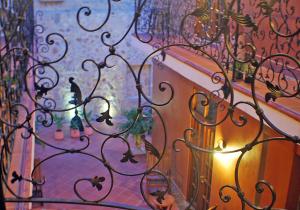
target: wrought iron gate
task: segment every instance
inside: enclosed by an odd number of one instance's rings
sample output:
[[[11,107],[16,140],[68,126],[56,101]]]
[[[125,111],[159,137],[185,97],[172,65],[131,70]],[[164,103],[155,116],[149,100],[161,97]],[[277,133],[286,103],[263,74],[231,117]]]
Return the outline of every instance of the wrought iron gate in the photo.
[[[213,158],[213,154],[207,153],[195,153],[192,164],[190,168],[191,172],[190,171],[191,180],[189,190],[190,199],[194,202],[192,205],[193,209],[208,209],[210,206],[210,197],[212,181]],[[209,127],[198,124],[196,120],[192,118],[192,124],[191,126],[197,135],[198,136],[192,136],[192,143],[197,146],[202,148],[209,149],[213,149],[215,144],[215,127]],[[212,100],[210,105],[205,107],[199,105],[203,99],[205,100],[203,96],[198,96],[200,97],[194,98],[193,109],[198,119],[202,119],[204,121],[212,123],[216,123],[217,113],[216,105]],[[198,197],[193,200],[194,194],[198,191]],[[198,179],[200,182],[196,183]],[[198,163],[199,167],[196,167]],[[193,92],[197,92],[196,90]]]
[[[245,155],[258,145],[274,141],[288,141],[296,144],[300,143],[299,137],[287,132],[274,123],[266,113],[257,95],[257,83],[268,89],[264,99],[266,103],[280,103],[281,99],[291,100],[299,97],[300,89],[299,73],[300,69],[299,53],[300,19],[295,8],[295,2],[287,0],[229,0],[209,0],[201,2],[177,0],[173,1],[147,0],[135,0],[135,13],[129,28],[117,41],[111,41],[112,34],[107,31],[101,32],[100,42],[107,48],[107,55],[101,63],[89,58],[82,62],[83,76],[85,71],[89,71],[88,65],[93,65],[97,70],[98,75],[96,84],[91,92],[86,98],[82,98],[80,87],[71,76],[69,80],[73,95],[72,108],[56,109],[55,100],[47,97],[48,92],[55,91],[61,74],[53,65],[62,61],[68,52],[69,44],[62,34],[57,32],[49,34],[45,39],[49,48],[59,41],[64,43],[64,51],[59,58],[52,60],[39,60],[32,47],[33,24],[32,19],[32,2],[24,0],[1,0],[1,57],[1,86],[0,105],[2,109],[1,121],[1,160],[0,175],[1,181],[0,198],[0,208],[5,210],[5,203],[13,202],[20,203],[28,202],[39,203],[64,203],[111,207],[125,209],[141,209],[130,205],[107,202],[105,200],[114,186],[114,173],[126,176],[142,176],[140,183],[141,194],[150,208],[155,208],[147,199],[143,186],[146,177],[154,173],[162,177],[168,186],[156,195],[158,202],[162,202],[169,188],[169,181],[165,175],[155,169],[165,154],[167,137],[165,122],[157,107],[167,106],[174,96],[173,86],[166,81],[160,83],[158,88],[162,92],[170,92],[169,96],[162,102],[153,101],[147,97],[141,84],[141,76],[146,62],[153,58],[165,61],[168,52],[176,47],[184,48],[210,59],[219,69],[211,76],[211,83],[218,88],[208,94],[204,92],[196,92],[191,96],[188,108],[196,122],[205,127],[216,127],[229,118],[237,127],[244,127],[249,120],[243,116],[234,116],[235,110],[242,105],[248,106],[256,113],[260,127],[252,141],[238,149],[226,152],[214,149],[201,148],[188,140],[195,131],[192,127],[184,131],[184,137],[174,141],[174,150],[179,141],[184,143],[194,156],[198,153],[240,153],[235,170],[235,185],[225,185],[219,190],[220,199],[224,202],[230,202],[231,198],[223,190],[232,189],[240,199],[242,209],[249,207],[255,209],[271,209],[276,199],[276,193],[271,184],[264,180],[259,180],[254,188],[259,193],[263,193],[266,188],[270,193],[272,198],[269,204],[263,207],[257,206],[245,196],[239,182],[239,166]],[[29,182],[35,189],[44,184],[45,180],[35,180],[33,175],[40,165],[55,157],[69,154],[77,154],[92,158],[107,170],[111,180],[106,180],[100,175],[79,179],[74,184],[74,193],[79,200],[64,200],[23,197],[15,193],[8,183]],[[127,65],[135,82],[138,99],[136,106],[138,114],[132,124],[124,130],[107,133],[97,128],[88,120],[86,108],[91,102],[100,100],[107,104],[107,108],[96,121],[101,124],[113,125],[110,100],[100,95],[94,95],[95,91],[100,85],[101,73],[103,69],[111,67],[109,61],[112,57],[119,59]],[[164,146],[161,152],[149,142],[145,142],[147,150],[157,157],[156,163],[141,173],[124,174],[112,166],[105,156],[105,144],[115,139],[119,139],[127,145],[128,150],[123,155],[121,162],[137,162],[124,135],[133,127],[137,120],[143,117],[150,110],[157,115],[164,131],[162,138]],[[54,114],[74,110],[83,107],[84,119],[98,133],[104,135],[106,139],[100,149],[100,157],[88,153],[87,149],[90,145],[89,136],[81,135],[80,140],[85,144],[79,149],[64,148],[49,144],[35,132],[32,119],[37,114],[37,121],[45,127],[50,127],[53,123]],[[11,173],[12,179],[7,181],[8,166],[14,135],[18,130],[22,132],[22,141],[34,137],[47,146],[55,149],[57,153],[42,160],[34,168],[30,177],[25,177],[16,172]],[[119,52],[118,47],[132,32],[139,42],[154,45],[154,50],[142,61],[137,74],[130,64]],[[213,99],[226,113],[223,118],[211,123],[204,121],[196,115],[191,102],[197,96],[203,96],[203,100],[199,102],[199,106],[207,107]],[[77,22],[81,29],[90,32],[100,31],[108,22],[112,14],[113,4],[119,4],[123,0],[107,0],[107,13],[96,28],[90,28],[83,23],[83,18],[92,18],[94,9],[85,6],[78,9]],[[235,101],[233,83],[239,76],[237,72],[245,69],[250,83],[252,101]],[[82,182],[89,182],[92,188],[102,189],[103,185],[109,185],[109,191],[97,200],[87,200],[76,187]],[[259,140],[265,123],[281,135]],[[35,105],[33,111],[19,102],[21,94],[26,94]],[[18,122],[17,118],[20,111],[27,113],[24,122]],[[190,208],[197,196],[196,190],[186,209]],[[12,194],[11,198],[4,196],[4,188]],[[261,42],[271,42],[267,47],[260,48]],[[224,101],[229,103],[229,107],[221,107]],[[34,92],[30,88],[30,81],[33,82]],[[52,72],[52,78],[47,76],[46,72]],[[41,30],[43,26],[35,26],[37,30]],[[146,105],[142,104],[142,99],[147,101]]]

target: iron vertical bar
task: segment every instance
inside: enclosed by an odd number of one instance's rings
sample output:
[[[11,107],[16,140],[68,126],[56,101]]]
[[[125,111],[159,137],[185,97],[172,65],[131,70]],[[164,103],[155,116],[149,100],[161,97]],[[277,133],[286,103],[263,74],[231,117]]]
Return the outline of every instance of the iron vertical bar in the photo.
[[[2,174],[3,176],[2,169],[2,161],[0,161],[1,162],[0,165],[0,209],[2,210],[6,210],[5,203],[5,201],[3,200],[5,200],[3,188],[2,183]]]
[[[234,51],[233,53],[236,58],[237,56],[238,45],[239,33],[239,25],[237,22],[236,27],[235,35],[234,46]],[[234,60],[232,70],[232,81],[235,82],[236,80],[236,60]],[[241,8],[240,2],[241,4],[240,0],[237,0],[237,13],[239,16]]]

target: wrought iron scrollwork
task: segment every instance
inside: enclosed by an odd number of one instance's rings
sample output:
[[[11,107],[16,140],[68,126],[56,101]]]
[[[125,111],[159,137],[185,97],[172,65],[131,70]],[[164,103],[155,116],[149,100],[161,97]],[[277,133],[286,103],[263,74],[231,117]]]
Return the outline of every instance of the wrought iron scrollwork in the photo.
[[[271,184],[264,180],[259,180],[254,187],[258,193],[263,193],[266,188],[271,194],[271,202],[265,207],[258,207],[244,195],[239,179],[239,168],[244,156],[256,146],[273,141],[288,141],[294,143],[300,143],[299,137],[286,132],[273,123],[264,112],[256,94],[256,83],[263,84],[269,90],[265,95],[265,102],[275,102],[283,98],[298,98],[300,91],[299,77],[295,72],[300,70],[299,48],[295,42],[299,42],[300,30],[299,23],[300,18],[296,17],[296,26],[290,29],[289,18],[296,15],[294,7],[289,5],[289,1],[270,1],[248,0],[244,2],[233,0],[228,3],[224,0],[218,1],[206,1],[204,5],[186,4],[181,1],[168,1],[167,6],[161,9],[152,7],[163,4],[158,0],[136,0],[134,16],[125,33],[114,42],[110,42],[112,33],[108,31],[101,32],[100,42],[107,48],[108,53],[101,62],[88,58],[81,63],[83,73],[90,70],[90,64],[97,69],[96,83],[86,98],[82,96],[80,84],[70,77],[71,91],[74,95],[69,108],[58,108],[54,99],[49,98],[47,94],[57,88],[61,75],[55,64],[60,62],[68,55],[69,45],[62,33],[50,33],[38,49],[34,49],[21,38],[19,29],[23,22],[22,17],[28,11],[22,7],[16,17],[8,8],[1,7],[1,33],[10,34],[1,50],[0,62],[1,76],[12,72],[22,66],[18,80],[25,92],[35,106],[33,109],[26,107],[17,100],[8,99],[11,113],[16,109],[25,113],[25,119],[21,122],[0,120],[1,124],[5,124],[10,129],[0,137],[4,145],[1,149],[2,182],[14,197],[5,198],[4,202],[41,202],[72,203],[128,209],[139,209],[125,204],[114,204],[104,202],[114,187],[114,174],[126,176],[142,176],[140,183],[140,191],[146,203],[153,208],[144,191],[144,180],[152,173],[164,178],[167,184],[166,189],[156,194],[157,201],[161,202],[168,191],[170,184],[167,175],[155,169],[164,157],[167,148],[167,132],[165,122],[157,107],[168,105],[174,97],[174,88],[168,81],[162,81],[157,88],[161,93],[166,92],[170,95],[162,102],[154,101],[146,95],[141,84],[141,76],[147,62],[159,54],[165,62],[168,50],[178,47],[184,48],[208,58],[218,69],[211,75],[211,82],[215,89],[208,94],[204,92],[196,92],[190,98],[187,108],[196,122],[204,126],[215,127],[220,125],[229,118],[235,126],[242,127],[247,125],[248,119],[241,115],[235,116],[236,109],[242,105],[249,106],[257,115],[259,127],[252,140],[238,149],[223,151],[198,147],[188,139],[195,131],[190,128],[184,131],[184,137],[175,140],[173,144],[175,152],[181,152],[175,148],[178,142],[184,143],[195,159],[195,153],[238,153],[239,155],[235,168],[235,185],[224,185],[219,192],[220,199],[227,204],[232,198],[223,191],[230,189],[235,192],[241,202],[241,209],[248,207],[255,209],[271,209],[276,199],[276,194]],[[97,160],[110,176],[110,181],[101,174],[97,174],[93,177],[82,177],[74,183],[74,193],[80,201],[61,201],[23,197],[14,192],[8,183],[30,182],[34,187],[45,184],[46,180],[39,181],[32,178],[37,168],[50,160],[69,154],[76,154]],[[126,64],[134,80],[138,98],[136,109],[138,113],[135,121],[125,130],[114,132],[103,131],[90,122],[87,116],[87,106],[93,102],[100,100],[107,104],[107,109],[98,116],[97,123],[105,123],[110,126],[114,126],[114,120],[111,114],[111,100],[94,92],[99,87],[103,69],[112,67],[109,63],[112,57],[120,60]],[[163,128],[161,139],[163,146],[161,151],[149,142],[145,141],[147,151],[151,152],[156,158],[155,164],[141,172],[126,173],[113,166],[105,154],[105,149],[108,142],[118,140],[124,143],[126,149],[120,162],[134,164],[138,163],[133,154],[129,144],[123,135],[127,133],[146,109],[152,110]],[[91,144],[88,136],[83,135],[79,138],[83,144],[80,148],[65,148],[52,144],[35,132],[32,121],[35,114],[36,120],[44,127],[50,127],[53,123],[54,113],[76,111],[79,107],[83,108],[83,116],[88,125],[96,132],[106,137],[100,149],[100,157],[88,153],[87,149]],[[4,167],[4,157],[10,150],[8,143],[17,130],[21,130],[23,141],[33,136],[46,146],[54,149],[56,153],[41,160],[34,168],[30,177],[24,177],[20,174],[13,172],[11,181],[6,179],[8,169]],[[117,48],[132,31],[141,43],[153,44],[155,50],[145,57],[136,73],[128,61],[119,53]],[[241,65],[246,64],[255,70],[251,73],[254,81],[250,84],[253,101],[245,101],[236,102],[229,69],[235,69],[237,63]],[[211,101],[216,101],[219,108],[225,113],[222,119],[212,123],[198,118],[193,109],[194,98],[200,95],[204,97],[198,106],[207,107]],[[107,0],[107,12],[96,28],[90,28],[84,24],[83,18],[91,18],[93,9],[85,6],[80,8],[77,13],[77,22],[81,29],[90,32],[100,32],[110,19],[112,12],[112,4],[118,4],[122,0]],[[88,200],[77,187],[84,182],[89,182],[90,186],[103,194],[95,200]],[[63,43],[63,48],[58,58],[51,60],[36,53],[41,52],[45,53],[58,42]],[[282,136],[259,140],[265,123],[278,132]],[[37,41],[42,42],[38,34],[44,31],[43,26],[37,25],[31,29],[35,32]],[[242,13],[247,6],[259,8],[250,14]],[[255,43],[271,40],[270,46],[259,46]],[[199,191],[195,190],[191,203],[185,208],[189,210]],[[9,85],[3,84],[8,95]],[[103,192],[105,184],[109,190]],[[277,13],[279,19],[272,18]],[[182,19],[176,22],[174,17]],[[142,104],[143,99],[148,105]],[[223,105],[228,101],[228,107]],[[34,91],[30,88],[33,83]],[[162,18],[159,25],[158,18]],[[235,71],[232,75],[235,80]],[[8,28],[8,23],[13,23]],[[199,163],[195,163],[198,169]]]

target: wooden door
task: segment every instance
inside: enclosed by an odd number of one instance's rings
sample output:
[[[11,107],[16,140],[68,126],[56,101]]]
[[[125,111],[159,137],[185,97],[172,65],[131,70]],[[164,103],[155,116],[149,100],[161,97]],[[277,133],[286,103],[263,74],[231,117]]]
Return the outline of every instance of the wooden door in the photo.
[[[212,170],[213,156],[210,154],[199,152],[195,153],[190,166],[189,189],[189,194],[188,201],[191,202],[194,195],[196,191],[197,187],[196,180],[198,176],[199,183],[198,188],[198,193],[197,197],[192,204],[192,207],[196,210],[206,210],[209,208],[210,198],[211,184]],[[193,144],[198,146],[202,148],[211,149],[214,147],[215,133],[215,127],[204,126],[196,122],[196,120],[192,118],[191,122],[191,126],[195,131],[195,135],[191,137]],[[208,106],[203,106],[199,105],[204,98],[200,96],[195,97],[193,103],[193,111],[197,118],[207,122],[212,123],[216,121],[216,112],[217,108],[215,103],[211,102]],[[199,163],[197,168],[196,163]]]

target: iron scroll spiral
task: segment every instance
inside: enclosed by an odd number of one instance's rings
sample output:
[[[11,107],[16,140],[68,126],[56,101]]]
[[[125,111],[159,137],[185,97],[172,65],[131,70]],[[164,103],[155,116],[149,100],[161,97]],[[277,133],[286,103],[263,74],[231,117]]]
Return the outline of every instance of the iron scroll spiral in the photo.
[[[163,199],[171,185],[166,174],[156,170],[156,166],[162,161],[167,149],[167,134],[166,123],[158,107],[168,106],[175,94],[173,86],[167,81],[160,82],[157,88],[161,93],[168,92],[169,94],[163,102],[154,101],[146,95],[141,84],[143,71],[147,62],[154,58],[161,57],[160,62],[165,62],[166,52],[178,47],[187,49],[210,59],[218,69],[211,77],[211,83],[217,88],[209,93],[197,92],[191,96],[187,106],[193,119],[200,125],[214,127],[221,125],[226,119],[230,119],[235,126],[242,127],[248,125],[248,118],[234,115],[239,106],[249,106],[257,115],[259,127],[252,140],[241,147],[231,151],[219,151],[196,146],[190,141],[190,137],[195,131],[191,128],[184,130],[184,137],[173,141],[173,151],[180,152],[177,148],[177,143],[183,143],[191,152],[194,160],[196,153],[235,153],[239,154],[234,173],[234,185],[225,185],[219,191],[219,198],[225,203],[230,202],[231,197],[224,192],[229,189],[233,191],[241,201],[241,209],[248,207],[259,210],[272,208],[276,200],[276,193],[272,185],[265,180],[259,180],[254,187],[257,193],[268,191],[271,195],[271,202],[263,207],[257,206],[244,195],[240,182],[240,165],[245,155],[258,145],[274,141],[287,141],[295,144],[300,143],[299,137],[286,132],[273,123],[265,113],[256,94],[256,86],[258,82],[263,83],[271,91],[265,95],[266,103],[282,98],[286,99],[299,97],[300,91],[300,84],[299,77],[295,72],[300,69],[299,50],[294,44],[295,40],[299,40],[300,28],[299,17],[296,18],[296,28],[289,29],[288,17],[295,16],[295,9],[285,1],[268,1],[250,0],[246,3],[259,9],[251,14],[243,14],[244,4],[235,9],[239,1],[233,0],[229,2],[221,0],[218,8],[208,1],[204,4],[192,9],[187,6],[187,10],[182,17],[177,29],[168,29],[178,36],[171,37],[167,44],[154,33],[157,28],[151,28],[150,20],[146,21],[142,19],[152,17],[152,10],[148,7],[161,1],[155,0],[135,0],[136,9],[126,32],[114,42],[109,42],[113,32],[101,30],[108,24],[112,14],[112,4],[120,4],[121,0],[106,0],[107,8],[106,15],[96,28],[90,28],[83,24],[82,18],[91,18],[93,9],[85,6],[80,8],[77,13],[76,20],[81,29],[90,32],[101,32],[100,41],[107,49],[108,53],[101,63],[87,57],[81,64],[83,74],[90,70],[88,66],[92,65],[97,71],[96,83],[86,98],[76,98],[76,102],[71,108],[58,108],[54,99],[48,97],[47,93],[54,91],[60,81],[61,73],[55,64],[59,63],[68,55],[69,45],[63,34],[54,32],[46,36],[45,42],[39,50],[45,53],[59,41],[64,46],[58,58],[51,60],[34,54],[28,46],[12,46],[13,41],[18,34],[22,21],[18,19],[9,41],[1,50],[0,62],[1,72],[12,72],[11,62],[21,65],[24,60],[33,62],[23,69],[22,81],[24,85],[24,91],[35,106],[31,109],[18,102],[10,104],[11,113],[16,116],[20,112],[24,112],[26,117],[20,122],[8,122],[0,118],[0,122],[9,127],[10,131],[1,137],[4,145],[1,149],[2,173],[1,177],[3,183],[14,198],[5,198],[5,202],[41,202],[31,196],[23,197],[14,192],[8,183],[23,182],[29,182],[34,187],[46,184],[47,180],[38,181],[33,178],[36,170],[43,164],[57,157],[72,154],[76,154],[93,159],[103,166],[109,175],[110,181],[98,174],[93,177],[83,177],[74,182],[73,189],[79,201],[67,201],[43,200],[43,202],[66,203],[73,203],[86,205],[103,206],[126,209],[140,209],[126,204],[118,204],[106,203],[105,200],[112,191],[116,174],[129,177],[136,176],[142,176],[140,183],[141,195],[150,208],[154,209],[144,192],[143,185],[145,178],[150,174],[157,174],[167,181],[167,188],[157,196],[158,203]],[[109,61],[112,57],[120,60],[126,64],[135,83],[138,100],[136,106],[138,114],[134,122],[126,129],[115,132],[105,132],[96,127],[87,117],[87,106],[96,100],[100,100],[107,104],[107,108],[101,115],[98,122],[111,125],[111,100],[101,95],[96,95],[95,91],[101,86],[102,71],[106,68],[111,68]],[[134,125],[137,120],[148,108],[158,116],[163,132],[160,137],[164,145],[160,151],[151,144],[152,152],[157,152],[157,159],[154,165],[139,173],[125,173],[111,165],[110,161],[105,154],[105,148],[108,143],[117,139],[124,143],[127,150],[123,155],[121,162],[136,162],[128,143],[123,137]],[[50,127],[53,123],[54,114],[75,110],[79,107],[83,107],[83,115],[88,125],[96,132],[107,137],[99,149],[99,157],[86,152],[90,145],[90,137],[83,135],[79,138],[83,145],[79,148],[65,148],[52,144],[35,132],[32,121],[35,115],[38,123],[45,127]],[[11,180],[6,180],[7,171],[3,166],[4,155],[11,150],[7,143],[17,130],[21,130],[23,141],[33,136],[46,146],[54,149],[56,153],[41,160],[34,168],[30,177],[24,177],[20,174],[13,172]],[[253,80],[251,87],[252,101],[242,101],[236,102],[233,86],[227,67],[236,63],[245,64],[254,70],[252,74]],[[138,72],[134,71],[132,66],[127,59],[118,52],[118,47],[132,32],[141,43],[150,44],[157,47],[141,62]],[[197,117],[193,109],[193,100],[198,96],[205,98],[198,105],[204,107],[209,106],[210,102],[214,100],[225,113],[223,118],[216,122],[208,123]],[[88,182],[101,193],[104,184],[108,186],[108,191],[95,200],[89,200],[78,190],[78,184]],[[264,124],[267,124],[282,136],[275,137],[259,140],[262,134]],[[273,41],[269,49],[255,45],[257,41],[267,38]],[[198,37],[190,34],[190,22],[199,21]],[[239,41],[232,39],[233,31],[237,32],[240,37],[245,36],[245,40]],[[193,194],[190,204],[185,209],[190,209],[193,202],[197,197],[198,189]],[[36,34],[44,32],[43,26],[35,25]],[[70,78],[70,82],[77,85],[77,94],[81,95],[80,86]],[[272,17],[275,13],[282,18],[282,22]],[[266,33],[264,28],[267,21],[270,30]],[[35,91],[30,89],[33,77]],[[174,7],[183,5],[174,3],[169,5]],[[9,20],[10,13],[2,13]],[[141,24],[146,24],[141,31],[138,30]],[[19,13],[23,14],[26,8],[21,8]],[[226,108],[222,106],[225,101],[229,104]],[[279,39],[285,39],[287,42],[280,43]],[[0,33],[7,32],[5,26]],[[199,163],[195,162],[195,168],[199,168]],[[155,41],[160,42],[156,46]],[[146,105],[141,102],[147,101]]]

